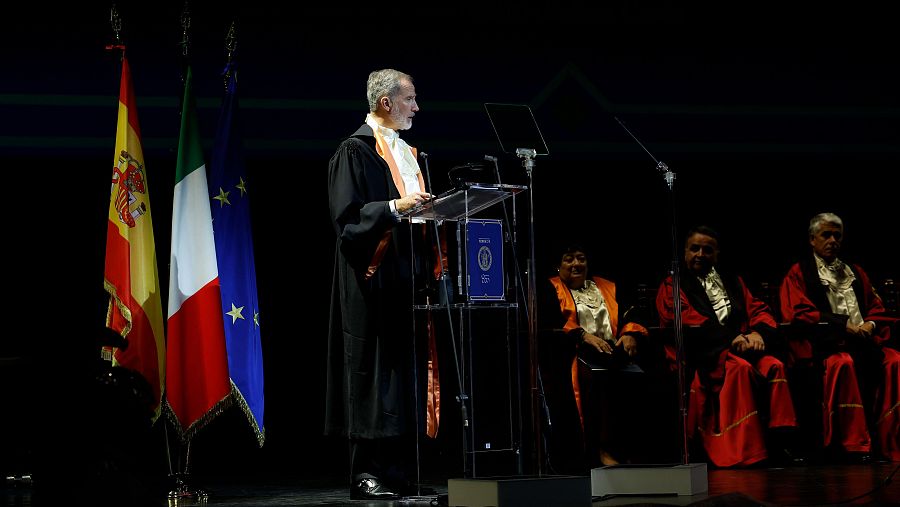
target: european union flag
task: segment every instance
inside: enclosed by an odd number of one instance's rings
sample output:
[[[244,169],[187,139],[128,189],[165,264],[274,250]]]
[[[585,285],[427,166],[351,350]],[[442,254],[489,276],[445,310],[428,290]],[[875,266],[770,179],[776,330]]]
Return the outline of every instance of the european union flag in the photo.
[[[249,197],[252,190],[244,162],[242,141],[238,126],[237,70],[234,62],[230,62],[226,68],[226,90],[210,166],[209,189],[222,301],[229,372],[237,404],[247,417],[256,435],[258,443],[262,446],[265,438],[264,419],[263,361],[260,336],[260,314],[257,293],[253,241],[250,218]]]

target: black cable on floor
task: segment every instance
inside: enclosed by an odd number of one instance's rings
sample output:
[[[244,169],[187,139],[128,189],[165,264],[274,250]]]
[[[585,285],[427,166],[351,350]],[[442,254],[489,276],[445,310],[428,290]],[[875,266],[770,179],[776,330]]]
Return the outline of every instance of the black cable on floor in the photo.
[[[802,504],[787,506],[785,507],[806,507],[819,506],[842,505],[848,504],[865,497],[873,494],[884,488],[890,484],[894,475],[900,470],[900,464],[898,464],[879,485],[866,492],[851,498],[834,502],[809,504]]]

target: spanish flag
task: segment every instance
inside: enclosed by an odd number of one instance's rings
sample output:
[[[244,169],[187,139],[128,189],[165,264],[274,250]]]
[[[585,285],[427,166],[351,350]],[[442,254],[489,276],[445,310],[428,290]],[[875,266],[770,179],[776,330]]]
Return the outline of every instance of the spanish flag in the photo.
[[[106,326],[124,336],[128,347],[109,349],[105,353],[111,353],[113,365],[128,368],[141,374],[151,386],[153,397],[153,423],[158,419],[166,371],[166,353],[159,283],[149,193],[149,183],[144,161],[134,93],[128,61],[123,55],[116,139],[108,214],[104,285],[110,296]]]

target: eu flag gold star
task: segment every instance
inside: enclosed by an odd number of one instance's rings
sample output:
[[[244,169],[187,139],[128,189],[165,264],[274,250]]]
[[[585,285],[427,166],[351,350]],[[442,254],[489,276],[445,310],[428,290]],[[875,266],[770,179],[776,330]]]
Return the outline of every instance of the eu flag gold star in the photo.
[[[234,324],[238,318],[243,320],[244,318],[241,313],[244,307],[237,307],[231,302],[232,310],[225,314],[232,316],[232,323]]]
[[[220,186],[220,192],[218,196],[212,197],[216,200],[220,201],[220,207],[222,207],[226,204],[231,205],[230,201],[228,200],[228,196],[230,192],[225,192]]]

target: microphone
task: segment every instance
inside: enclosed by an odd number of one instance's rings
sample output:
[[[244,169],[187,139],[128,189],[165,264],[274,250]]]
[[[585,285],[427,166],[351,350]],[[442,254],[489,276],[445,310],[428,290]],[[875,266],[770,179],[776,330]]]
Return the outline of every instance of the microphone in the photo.
[[[424,163],[423,171],[425,176],[425,182],[427,185],[427,190],[429,193],[433,192],[433,187],[431,182],[429,166],[428,162],[429,154],[423,151],[417,152]]]
[[[487,161],[492,162],[494,166],[494,170],[497,181],[498,184],[502,184],[499,169],[498,161],[497,157],[489,155],[484,155],[484,160]],[[505,207],[504,210],[505,212]]]

